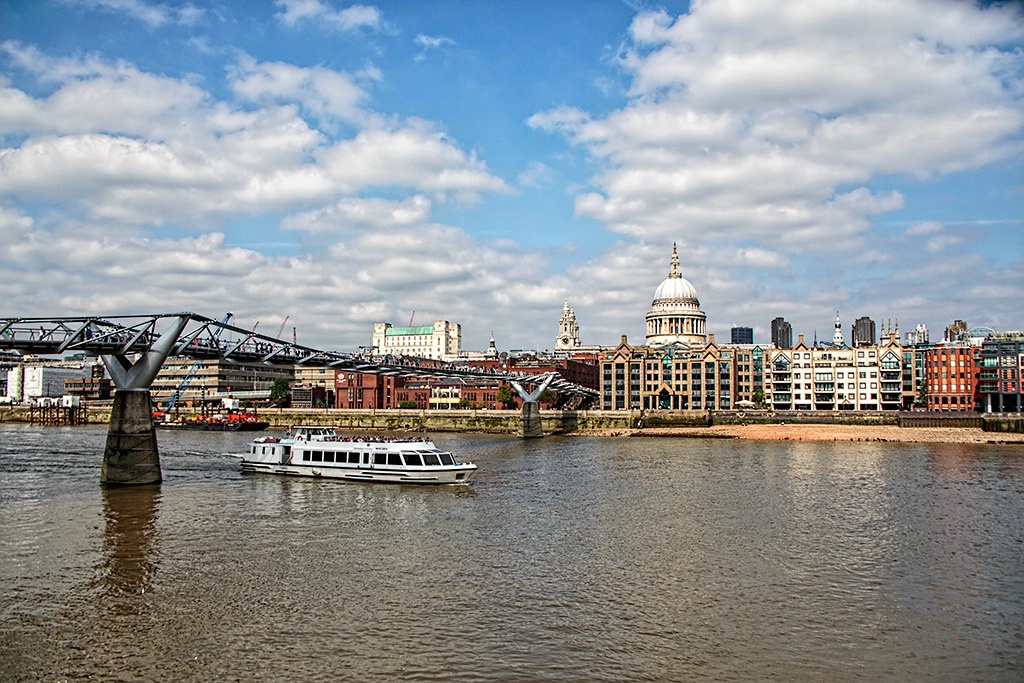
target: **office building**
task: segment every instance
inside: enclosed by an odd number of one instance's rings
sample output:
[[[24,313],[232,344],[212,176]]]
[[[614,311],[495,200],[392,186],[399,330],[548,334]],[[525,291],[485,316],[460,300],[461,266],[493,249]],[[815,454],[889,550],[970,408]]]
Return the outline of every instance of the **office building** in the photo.
[[[788,349],[793,347],[793,342],[792,325],[786,321],[781,317],[777,317],[771,321],[770,327],[771,329],[771,343],[774,347],[782,349]]]
[[[731,343],[736,344],[753,344],[753,328],[749,327],[733,327],[731,330]]]

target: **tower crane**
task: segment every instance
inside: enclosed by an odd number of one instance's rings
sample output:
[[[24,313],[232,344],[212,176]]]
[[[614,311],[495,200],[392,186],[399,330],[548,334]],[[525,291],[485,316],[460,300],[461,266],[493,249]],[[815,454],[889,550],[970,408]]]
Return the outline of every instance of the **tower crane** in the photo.
[[[176,388],[174,393],[168,402],[165,407],[164,412],[169,414],[174,408],[181,397],[187,389],[203,364],[203,360],[196,360],[189,368],[185,376]],[[212,333],[213,340],[217,340],[224,328],[219,325]],[[233,312],[228,312],[222,321],[222,325],[227,324],[233,316]]]

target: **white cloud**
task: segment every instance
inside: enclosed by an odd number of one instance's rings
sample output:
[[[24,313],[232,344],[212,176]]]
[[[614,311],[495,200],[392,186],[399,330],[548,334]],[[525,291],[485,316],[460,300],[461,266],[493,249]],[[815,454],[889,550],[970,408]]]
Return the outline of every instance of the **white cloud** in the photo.
[[[247,56],[239,60],[239,65],[229,70],[229,81],[235,93],[248,101],[263,105],[286,102],[294,102],[315,118],[321,120],[333,118],[344,122],[365,125],[375,117],[363,108],[368,95],[352,75],[322,67],[305,68],[279,62],[267,62],[259,63]],[[375,72],[367,71],[364,76]]]
[[[534,188],[547,186],[554,180],[555,174],[552,168],[541,162],[531,162],[526,170],[519,174],[518,181],[521,186]]]
[[[404,200],[396,201],[379,198],[346,197],[327,207],[290,216],[282,221],[282,227],[289,230],[301,230],[311,232],[343,233],[352,229],[396,227],[427,223],[430,215],[431,201],[422,195],[416,195]]]
[[[508,188],[502,180],[488,173],[485,164],[451,144],[444,134],[425,121],[411,120],[404,126],[393,129],[371,129],[362,131],[354,138],[342,141],[319,154],[318,158],[327,174],[343,192],[352,193],[363,187],[407,187],[419,192],[428,192],[441,196],[451,194],[470,199],[483,192],[507,192]]]
[[[588,261],[558,268],[573,246],[526,249],[510,239],[488,240],[449,222],[452,202],[514,192],[472,149],[461,146],[437,123],[375,111],[374,94],[393,85],[374,64],[358,72],[241,57],[227,70],[227,99],[219,99],[220,85],[193,75],[163,75],[92,55],[56,57],[15,42],[2,43],[6,73],[0,76],[0,253],[10,310],[38,312],[43,292],[48,312],[113,314],[186,308],[215,316],[234,309],[241,325],[273,329],[289,314],[302,344],[351,349],[368,342],[373,321],[444,318],[463,324],[466,346],[482,348],[492,328],[501,348],[552,345],[564,297],[571,298],[587,343],[615,343],[623,332],[641,342],[644,312],[667,270],[672,241],[679,241],[684,275],[695,285],[713,331],[727,335],[729,323],[751,324],[765,340],[768,318],[783,314],[810,338],[824,309],[826,337],[837,305],[846,322],[859,314],[944,318],[959,308],[989,307],[993,318],[1020,319],[1010,292],[1022,289],[1020,260],[993,269],[972,243],[1020,224],[992,227],[923,221],[901,214],[895,228],[875,229],[878,218],[913,205],[896,184],[901,177],[928,178],[1019,154],[1022,119],[1021,53],[992,47],[1024,35],[1019,21],[999,7],[980,13],[972,3],[811,2],[782,5],[752,0],[742,3],[694,2],[689,16],[647,12],[636,17],[620,65],[631,80],[627,104],[607,112],[565,105],[530,116],[528,126],[564,136],[594,164],[589,184],[570,185],[578,217],[600,221],[620,238],[602,252],[574,236]],[[315,1],[278,3],[278,21],[291,27],[318,24],[339,31],[385,29],[379,9]],[[521,186],[542,189],[562,180],[570,165],[533,162],[516,178]],[[421,34],[414,42],[424,51],[447,45],[446,38]],[[492,234],[515,234],[517,217]]]
[[[364,29],[378,31],[383,29],[383,17],[378,7],[355,4],[339,10],[333,9],[331,5],[320,0],[277,0],[276,4],[281,10],[277,16],[281,22],[288,26],[294,26],[305,23],[313,23],[330,27],[345,32],[349,32]]]
[[[661,10],[636,16],[619,63],[632,78],[627,105],[600,116],[569,105],[537,113],[526,122],[534,128],[560,134],[588,153],[597,167],[590,186],[577,191],[574,211],[640,243],[665,246],[675,240],[700,251],[733,278],[719,279],[713,270],[701,281],[718,318],[743,310],[752,293],[777,295],[785,310],[798,311],[807,291],[786,293],[780,281],[790,269],[812,268],[835,284],[829,296],[856,297],[869,286],[843,265],[880,246],[871,221],[905,206],[903,194],[894,186],[902,179],[931,178],[1021,155],[1024,118],[1019,81],[1024,64],[1020,50],[994,48],[1024,38],[1023,16],[1008,4],[981,11],[971,3],[913,0],[898,2],[849,0],[791,3],[751,0],[744,2],[693,2],[689,14],[673,17]],[[944,233],[918,245],[917,258],[947,253],[958,238]]]
[[[148,2],[144,0],[61,0],[66,3],[91,9],[100,10],[112,13],[120,13],[142,22],[151,28],[156,28],[169,23],[191,25],[198,21],[205,14],[203,10],[190,3],[186,3],[176,6],[158,2]]]
[[[418,34],[414,39],[414,44],[425,49],[436,49],[441,47],[456,44],[453,39],[443,36],[431,36],[423,34]]]
[[[944,226],[942,223],[935,221],[926,221],[922,222],[916,223],[908,228],[903,234],[909,237],[934,234],[943,230]]]
[[[155,76],[126,63],[109,64],[92,58],[80,61],[51,59],[30,48],[8,42],[3,48],[42,80],[58,84],[51,94],[37,98],[0,80],[0,134],[24,138],[20,145],[0,149],[0,196],[53,201],[73,212],[83,209],[87,217],[144,225],[161,225],[187,219],[205,223],[215,217],[303,208],[381,187],[471,200],[484,193],[509,191],[504,182],[487,171],[485,164],[456,146],[428,122],[385,117],[365,108],[366,94],[355,76],[319,67],[304,68],[282,63],[258,63],[245,56],[229,72],[229,82],[239,97],[257,106],[246,111],[218,101],[189,80]],[[330,127],[322,133],[307,121],[339,120],[362,128],[352,138],[334,137]]]

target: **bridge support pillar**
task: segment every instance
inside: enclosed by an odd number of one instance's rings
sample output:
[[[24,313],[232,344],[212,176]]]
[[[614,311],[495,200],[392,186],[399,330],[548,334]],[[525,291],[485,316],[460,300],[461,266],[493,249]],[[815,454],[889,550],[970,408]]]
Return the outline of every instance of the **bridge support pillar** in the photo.
[[[528,391],[519,383],[515,381],[509,382],[523,402],[522,415],[522,424],[520,434],[521,438],[543,438],[543,432],[540,411],[539,398],[552,382],[556,375],[552,374],[545,377],[533,391]]]
[[[519,435],[523,438],[539,438],[543,437],[543,432],[540,411],[540,404],[534,400],[523,404],[521,429]]]
[[[101,475],[101,484],[112,486],[158,484],[162,480],[155,428],[152,417],[151,394],[150,388],[163,363],[189,321],[188,315],[180,315],[173,326],[154,343],[148,351],[132,362],[123,354],[102,355],[102,360],[116,387],[113,401]]]
[[[108,486],[139,485],[161,483],[162,477],[155,428],[152,417],[150,390],[117,390],[114,395],[101,473],[101,484]]]

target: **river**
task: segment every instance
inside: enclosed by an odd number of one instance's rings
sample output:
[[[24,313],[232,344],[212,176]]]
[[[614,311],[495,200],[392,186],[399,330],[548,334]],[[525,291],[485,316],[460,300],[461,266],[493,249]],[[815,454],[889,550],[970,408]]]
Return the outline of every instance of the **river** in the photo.
[[[0,679],[137,681],[288,680],[379,681],[1020,681],[1024,670],[1024,449],[1019,446],[568,437],[525,440],[502,436],[437,434],[434,441],[481,467],[472,486],[417,488],[241,474],[232,453],[243,450],[251,434],[160,432],[164,484],[154,488],[104,490],[99,483],[105,427],[47,428],[0,424]]]

